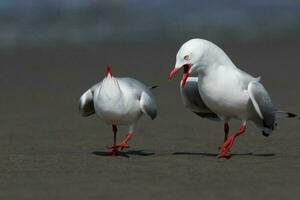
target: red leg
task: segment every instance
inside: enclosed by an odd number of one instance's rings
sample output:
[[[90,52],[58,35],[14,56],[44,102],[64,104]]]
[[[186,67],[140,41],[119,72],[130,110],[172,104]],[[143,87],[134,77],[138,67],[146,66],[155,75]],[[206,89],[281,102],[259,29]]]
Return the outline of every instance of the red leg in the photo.
[[[246,130],[246,126],[245,125],[243,126],[239,129],[237,133],[231,136],[223,143],[221,147],[222,149],[218,156],[220,158],[229,158],[231,156],[230,151],[230,150],[232,147],[235,140],[239,135],[243,134]]]
[[[110,155],[115,156],[119,155],[118,154],[118,148],[116,144],[116,140],[117,132],[118,130],[116,125],[112,125],[112,129],[114,134],[114,142],[112,148],[111,146],[112,152],[111,150]]]
[[[123,150],[125,148],[129,148],[129,145],[127,144],[130,139],[131,141],[132,135],[132,133],[128,133],[126,136],[126,138],[120,143],[116,145],[118,147],[116,148],[121,148]]]
[[[224,142],[228,139],[229,129],[229,124],[226,122],[224,125],[224,134],[225,132]]]
[[[223,145],[223,144],[228,138],[229,130],[229,126],[228,122],[225,122],[224,125],[224,134],[225,132],[224,136],[224,140],[222,144],[220,146],[219,144],[219,149],[222,149]]]

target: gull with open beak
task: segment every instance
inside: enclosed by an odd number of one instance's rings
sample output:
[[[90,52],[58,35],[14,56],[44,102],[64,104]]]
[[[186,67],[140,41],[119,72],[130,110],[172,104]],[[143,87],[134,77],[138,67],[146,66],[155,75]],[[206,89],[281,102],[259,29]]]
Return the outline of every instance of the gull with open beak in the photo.
[[[177,54],[176,59],[176,65],[169,75],[170,80],[183,68],[183,76],[181,82],[181,94],[184,105],[189,109],[201,117],[207,118],[213,120],[220,120],[224,121],[224,130],[225,134],[224,143],[220,146],[221,150],[219,154],[219,158],[229,158],[231,155],[231,148],[236,138],[246,131],[246,124],[248,120],[252,121],[261,129],[264,136],[269,136],[275,128],[277,124],[277,119],[285,117],[294,117],[297,115],[275,109],[268,93],[264,87],[260,82],[260,78],[256,78],[237,68],[223,50],[211,42],[201,39],[191,39],[182,45]],[[228,123],[230,119],[237,119],[241,121],[241,128],[234,134],[229,137],[229,127]],[[199,77],[188,77],[192,74],[197,74]]]
[[[79,110],[82,116],[89,116],[95,113],[106,123],[112,126],[114,137],[113,145],[109,148],[113,150],[108,154],[114,156],[118,155],[118,149],[128,148],[128,142],[132,137],[135,125],[142,115],[144,114],[148,115],[151,119],[155,119],[157,115],[157,107],[154,96],[151,91],[155,86],[150,88],[138,81],[132,78],[117,78],[112,75],[112,66],[107,67],[106,77],[100,82],[96,84],[89,89],[80,97],[79,106]],[[116,143],[117,129],[117,125],[125,125],[129,126],[129,131],[124,140],[118,144]]]

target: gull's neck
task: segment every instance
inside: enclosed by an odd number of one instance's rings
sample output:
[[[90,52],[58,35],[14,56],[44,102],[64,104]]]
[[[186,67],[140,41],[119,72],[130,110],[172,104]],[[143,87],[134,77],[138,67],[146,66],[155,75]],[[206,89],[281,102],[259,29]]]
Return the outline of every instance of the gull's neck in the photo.
[[[203,56],[199,64],[202,67],[199,67],[198,72],[199,73],[209,73],[213,71],[222,66],[233,69],[237,67],[234,64],[224,51],[213,43],[209,43]]]

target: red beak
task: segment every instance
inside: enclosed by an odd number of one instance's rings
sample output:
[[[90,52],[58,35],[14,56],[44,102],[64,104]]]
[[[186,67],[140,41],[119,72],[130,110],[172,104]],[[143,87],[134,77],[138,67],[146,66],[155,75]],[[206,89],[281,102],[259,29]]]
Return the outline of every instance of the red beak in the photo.
[[[183,88],[185,87],[186,83],[187,80],[190,75],[189,71],[192,66],[191,64],[187,64],[183,66],[184,72],[182,77],[182,81],[181,84]],[[173,67],[175,68],[170,72],[169,77],[168,79],[171,80],[177,73],[182,67],[181,68],[177,68]]]
[[[177,73],[181,68],[178,68],[174,67],[172,71],[171,71],[169,75],[168,80],[171,80]]]
[[[112,65],[110,64],[108,65],[107,66],[106,73],[106,77],[109,76],[113,77],[112,76]]]

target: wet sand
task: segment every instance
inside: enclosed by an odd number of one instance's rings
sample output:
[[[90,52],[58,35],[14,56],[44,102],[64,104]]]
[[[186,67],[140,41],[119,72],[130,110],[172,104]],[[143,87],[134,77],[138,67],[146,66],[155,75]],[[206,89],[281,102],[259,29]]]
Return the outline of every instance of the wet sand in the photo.
[[[263,137],[260,132],[250,122],[248,132],[240,137],[234,145],[232,159],[217,159],[218,147],[223,138],[222,123],[215,123],[198,117],[184,108],[179,97],[179,76],[173,81],[167,81],[167,74],[174,64],[176,51],[183,40],[175,44],[104,44],[82,47],[28,48],[0,51],[1,70],[0,75],[1,100],[0,133],[0,199],[144,199],[284,199],[297,199],[300,195],[300,146],[299,119],[282,120],[277,131],[268,138]],[[118,76],[130,76],[138,79],[149,85],[160,85],[154,92],[159,106],[159,117],[153,121],[145,116],[139,123],[128,150],[120,157],[105,157],[102,153],[107,151],[106,146],[112,144],[111,128],[96,117],[82,118],[78,113],[78,100],[81,94],[102,77],[107,63],[113,64],[114,74]],[[237,66],[254,75],[262,77],[262,82],[268,90],[275,105],[279,108],[300,114],[299,74],[300,70],[300,39],[286,41],[270,41],[250,43],[227,42],[221,45]],[[119,139],[125,136],[127,128],[121,128]],[[231,131],[238,129],[238,123],[234,122]]]

